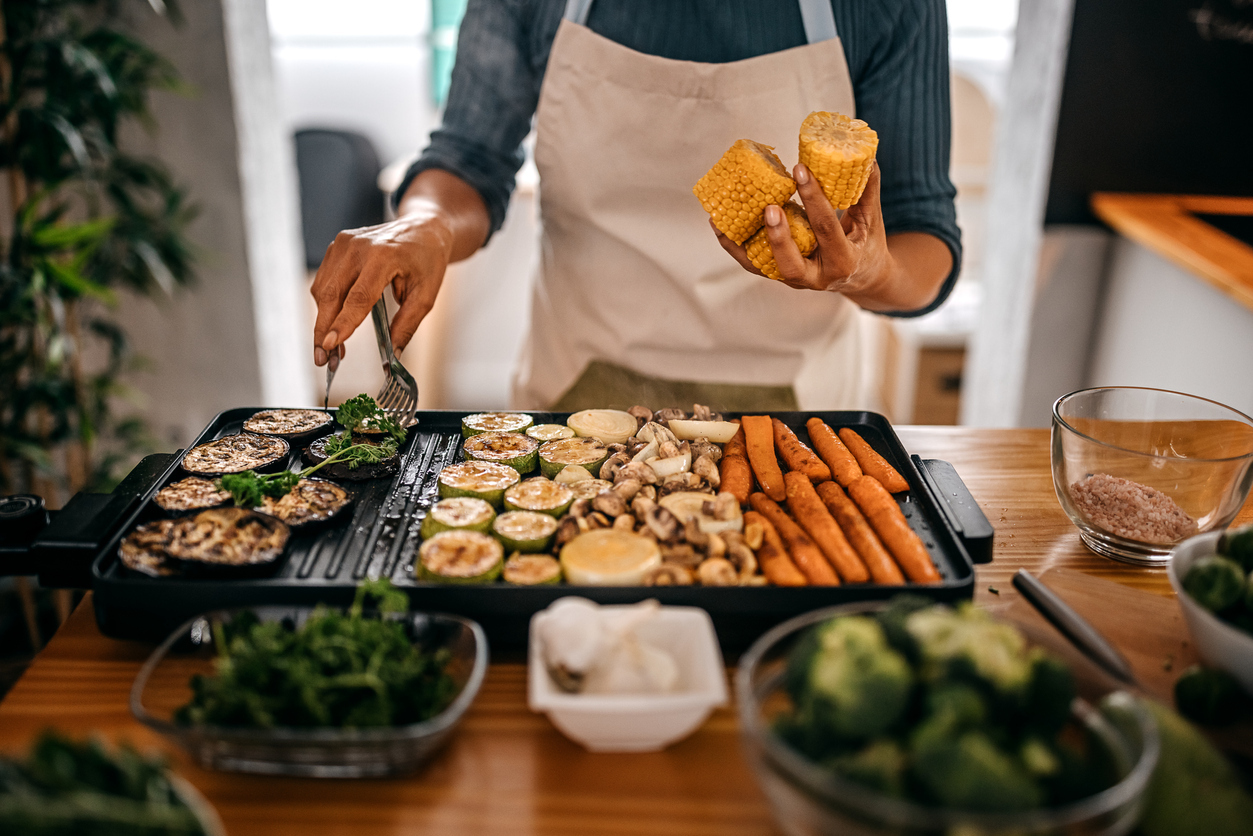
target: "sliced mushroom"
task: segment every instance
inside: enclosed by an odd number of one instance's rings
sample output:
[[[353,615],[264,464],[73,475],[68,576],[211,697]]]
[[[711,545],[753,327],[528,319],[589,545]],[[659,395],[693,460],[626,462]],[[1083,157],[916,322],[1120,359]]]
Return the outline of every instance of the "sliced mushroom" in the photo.
[[[685,586],[692,585],[694,578],[690,569],[682,565],[664,562],[645,573],[642,583],[647,586]]]
[[[589,530],[608,528],[612,527],[612,522],[608,516],[598,511],[594,511],[585,518],[588,526]]]
[[[677,408],[665,408],[654,413],[653,422],[664,425],[671,420],[678,419],[682,420],[686,417],[686,413],[682,410]]]
[[[642,522],[649,512],[653,509],[657,507],[654,500],[644,495],[642,489],[632,501],[631,506],[632,513]]]
[[[727,543],[721,535],[716,533],[706,534],[707,540],[705,551],[708,558],[722,558],[727,555],[728,547]]]
[[[585,498],[581,498],[575,500],[571,505],[568,512],[572,516],[580,518],[584,517],[592,511],[590,499]]]
[[[691,472],[684,472],[671,475],[665,478],[662,483],[663,489],[668,492],[687,491],[695,491],[704,486],[701,477]]]
[[[627,503],[622,497],[612,489],[599,494],[591,500],[592,507],[597,511],[614,518],[627,513]]]
[[[680,456],[679,444],[671,441],[660,442],[658,454],[659,458],[670,458]]]
[[[636,405],[627,410],[627,412],[637,418],[640,427],[649,422],[652,421],[653,415],[652,411],[647,407]]]
[[[655,421],[647,424],[637,432],[637,437],[649,442],[655,441],[659,444],[669,441],[677,444],[678,440],[672,431],[667,427]]]
[[[628,446],[624,443],[613,443],[608,445],[607,444],[607,449],[611,455],[622,452],[623,453],[628,452]]]
[[[703,437],[690,442],[691,451],[693,456],[697,458],[704,456],[708,456],[716,464],[721,460],[723,453],[722,449],[716,444]]]
[[[621,497],[624,502],[629,502],[634,498],[643,485],[637,480],[628,478],[624,478],[611,489],[613,493]]]
[[[646,441],[637,437],[633,437],[627,441],[627,451],[632,458],[648,447],[651,442]]]
[[[657,500],[657,490],[655,486],[650,484],[645,484],[640,490],[636,497],[643,497],[653,501]]]
[[[658,481],[656,473],[646,464],[642,462],[631,462],[621,467],[612,478],[615,483],[630,479],[637,481],[644,485],[652,485]]]
[[[681,526],[677,518],[669,511],[662,507],[658,506],[649,510],[645,517],[644,523],[656,536],[659,541],[666,542],[677,540],[681,531]]]
[[[571,515],[567,514],[560,520],[555,536],[555,545],[559,548],[572,539],[580,533],[580,519]]]
[[[692,546],[686,543],[675,543],[667,544],[663,543],[660,548],[664,561],[694,568],[704,560],[704,556]]]
[[[728,544],[726,551],[726,559],[734,565],[742,581],[757,573],[758,563],[751,549],[742,543],[732,545]]]
[[[697,569],[697,576],[700,583],[707,586],[726,586],[739,585],[739,575],[735,568],[727,559],[709,559],[702,562]]]
[[[713,489],[717,490],[720,486],[720,473],[716,463],[712,457],[705,455],[701,455],[694,462],[692,466],[692,473],[704,479]]]
[[[623,514],[614,519],[612,527],[614,529],[630,532],[635,532],[636,520],[631,514]]]
[[[617,473],[630,461],[630,457],[624,452],[620,452],[612,455],[602,464],[599,473],[599,477],[612,482],[615,478]]]
[[[703,550],[708,547],[709,539],[709,535],[701,531],[697,518],[693,517],[689,517],[684,521],[683,528],[683,533],[684,539],[695,547]]]
[[[741,516],[739,502],[735,495],[729,492],[719,492],[714,500],[714,506],[712,510],[712,516],[716,519],[722,521],[733,520]]]

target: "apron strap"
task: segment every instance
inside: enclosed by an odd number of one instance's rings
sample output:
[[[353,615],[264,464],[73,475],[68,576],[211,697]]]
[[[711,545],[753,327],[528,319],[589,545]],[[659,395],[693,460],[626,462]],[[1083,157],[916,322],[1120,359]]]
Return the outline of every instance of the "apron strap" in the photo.
[[[830,0],[799,0],[799,4],[807,40],[811,44],[837,38],[838,34]],[[563,19],[585,26],[590,12],[593,0],[567,0]]]

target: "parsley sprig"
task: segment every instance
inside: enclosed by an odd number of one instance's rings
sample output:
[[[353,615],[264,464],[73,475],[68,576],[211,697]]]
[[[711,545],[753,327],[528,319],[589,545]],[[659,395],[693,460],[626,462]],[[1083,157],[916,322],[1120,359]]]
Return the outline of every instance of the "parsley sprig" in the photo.
[[[328,457],[324,461],[300,471],[284,471],[280,473],[261,475],[252,470],[222,476],[216,482],[217,488],[230,492],[236,506],[253,508],[262,504],[264,497],[282,497],[291,491],[300,480],[333,463],[344,462],[351,468],[381,462],[396,454],[406,432],[400,424],[388,416],[369,395],[361,394],[343,403],[336,411],[336,420],[343,427],[342,431],[328,440],[323,448]],[[354,441],[352,434],[359,430],[387,433],[378,443]]]

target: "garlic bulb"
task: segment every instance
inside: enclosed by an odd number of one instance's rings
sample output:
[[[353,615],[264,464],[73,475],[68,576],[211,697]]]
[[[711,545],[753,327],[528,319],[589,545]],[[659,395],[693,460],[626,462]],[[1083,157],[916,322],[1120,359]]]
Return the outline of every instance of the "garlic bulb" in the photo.
[[[602,694],[646,694],[671,692],[677,688],[679,680],[678,664],[669,652],[640,640],[635,628],[657,616],[661,606],[655,599],[627,607],[605,609],[586,599],[568,596],[555,602],[538,616],[537,635],[541,643],[541,654],[545,665],[556,684],[565,691]]]

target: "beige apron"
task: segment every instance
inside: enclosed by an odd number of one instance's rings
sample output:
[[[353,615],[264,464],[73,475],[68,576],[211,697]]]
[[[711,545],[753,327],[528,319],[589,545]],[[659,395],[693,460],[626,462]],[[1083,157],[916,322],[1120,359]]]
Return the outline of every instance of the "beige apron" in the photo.
[[[814,109],[854,113],[852,83],[828,0],[801,0],[809,44],[724,65],[680,61],[638,53],[584,27],[590,0],[571,0],[554,40],[538,104],[535,160],[540,173],[542,232],[539,272],[533,294],[530,329],[513,386],[515,408],[549,408],[593,365],[611,364],[661,379],[767,387],[791,386],[801,410],[871,408],[872,378],[865,337],[870,331],[859,307],[837,294],[797,290],[744,271],[719,245],[691,187],[737,138],[750,138],[774,146],[787,167],[795,163],[799,125]]]

